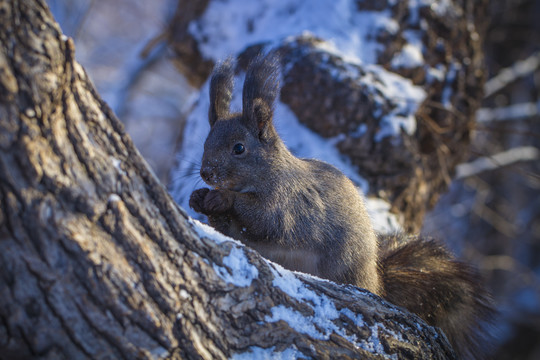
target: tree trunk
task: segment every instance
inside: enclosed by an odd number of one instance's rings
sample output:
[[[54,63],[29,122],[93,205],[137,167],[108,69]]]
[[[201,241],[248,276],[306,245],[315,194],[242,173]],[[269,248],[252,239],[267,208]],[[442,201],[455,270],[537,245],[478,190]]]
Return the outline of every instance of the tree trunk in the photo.
[[[444,336],[417,318],[362,290],[288,272],[264,260],[256,253],[234,242],[213,240],[204,232],[209,230],[194,222],[175,204],[140,156],[119,121],[97,94],[84,70],[74,59],[74,43],[62,34],[43,1],[13,0],[0,2],[0,344],[0,358],[80,359],[191,358],[220,359],[243,353],[256,357],[268,351],[318,358],[378,358],[395,355],[399,358],[450,358],[454,356]]]

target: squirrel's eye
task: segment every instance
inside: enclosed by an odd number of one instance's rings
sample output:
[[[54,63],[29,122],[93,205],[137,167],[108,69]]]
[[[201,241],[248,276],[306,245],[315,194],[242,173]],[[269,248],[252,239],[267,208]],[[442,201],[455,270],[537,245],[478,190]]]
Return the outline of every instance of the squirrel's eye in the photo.
[[[243,144],[239,143],[238,143],[234,145],[232,150],[233,152],[233,154],[238,155],[242,154],[245,150],[245,146]]]

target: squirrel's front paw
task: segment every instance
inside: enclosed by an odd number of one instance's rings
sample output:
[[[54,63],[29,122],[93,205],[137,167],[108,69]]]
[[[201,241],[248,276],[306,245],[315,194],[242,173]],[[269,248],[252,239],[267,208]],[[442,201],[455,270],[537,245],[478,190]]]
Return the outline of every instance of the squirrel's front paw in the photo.
[[[233,199],[229,192],[227,192],[220,190],[210,190],[206,195],[204,201],[204,207],[207,212],[212,213],[223,213],[231,209],[233,203]]]
[[[233,204],[233,199],[230,193],[222,190],[211,190],[207,188],[202,188],[194,191],[190,196],[189,205],[195,211],[206,215],[223,213],[229,210]]]
[[[191,194],[189,202],[189,206],[195,211],[199,213],[205,213],[204,208],[204,200],[207,194],[209,193],[210,189],[206,188],[202,188],[196,190]]]

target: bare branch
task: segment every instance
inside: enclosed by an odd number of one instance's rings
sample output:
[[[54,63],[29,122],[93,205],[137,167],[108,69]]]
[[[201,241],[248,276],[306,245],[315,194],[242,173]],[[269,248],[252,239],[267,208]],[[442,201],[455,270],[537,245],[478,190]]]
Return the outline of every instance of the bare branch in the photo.
[[[481,173],[512,165],[519,162],[539,160],[540,156],[540,152],[536,147],[528,146],[514,148],[494,155],[479,158],[471,162],[458,165],[456,169],[456,178],[461,179],[477,175]]]
[[[540,100],[536,103],[531,102],[511,105],[506,107],[492,108],[482,108],[477,111],[476,116],[477,122],[482,123],[486,123],[500,121],[520,120],[536,116],[540,114]]]
[[[520,78],[528,75],[540,67],[540,52],[536,52],[525,60],[519,61],[507,68],[503,69],[496,75],[487,81],[486,82],[484,87],[485,97],[488,97],[499,91]]]

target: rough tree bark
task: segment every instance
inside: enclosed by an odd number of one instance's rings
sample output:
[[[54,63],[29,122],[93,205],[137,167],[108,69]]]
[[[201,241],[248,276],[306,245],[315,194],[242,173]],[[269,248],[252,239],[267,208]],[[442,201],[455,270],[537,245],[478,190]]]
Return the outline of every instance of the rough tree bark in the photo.
[[[258,254],[230,241],[215,242],[195,231],[184,211],[177,207],[140,156],[120,123],[95,91],[83,68],[75,61],[73,41],[64,37],[42,0],[0,1],[0,358],[100,359],[166,358],[227,358],[234,354],[271,348],[275,351],[293,351],[308,357],[331,358],[379,358],[393,354],[401,358],[450,358],[454,355],[443,335],[420,320],[364,291],[286,272],[265,261]],[[237,282],[228,262],[233,252],[249,271]],[[301,320],[302,327],[295,327],[280,319],[280,311],[285,311]]]

